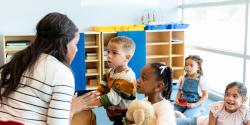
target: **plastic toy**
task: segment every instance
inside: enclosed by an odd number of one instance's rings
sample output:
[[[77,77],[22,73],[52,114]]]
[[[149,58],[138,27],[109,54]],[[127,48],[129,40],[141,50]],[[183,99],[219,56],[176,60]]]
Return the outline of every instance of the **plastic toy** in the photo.
[[[163,22],[163,20],[162,15],[163,17],[161,8],[158,9],[158,11],[151,8],[150,8],[146,10],[144,10],[142,11],[141,16],[142,18],[143,16],[143,21],[144,22],[148,22],[148,23],[152,21],[153,22]],[[148,17],[146,18],[144,18],[144,17]]]
[[[142,25],[144,25],[144,16],[142,16],[141,21],[142,21]]]
[[[178,105],[186,107],[184,106],[187,106],[187,102],[186,99],[178,99],[178,103],[179,101]]]

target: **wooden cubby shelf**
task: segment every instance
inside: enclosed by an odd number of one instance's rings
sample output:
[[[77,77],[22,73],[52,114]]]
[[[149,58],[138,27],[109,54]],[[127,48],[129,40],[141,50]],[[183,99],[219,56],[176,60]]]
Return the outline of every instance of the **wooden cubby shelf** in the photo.
[[[172,67],[172,68],[174,71],[173,75],[174,77],[174,82],[178,82],[175,80],[178,80],[181,75],[183,75],[184,59],[184,43],[185,38],[184,34],[185,34],[184,30],[173,30],[169,29],[171,30],[146,30],[146,59],[147,57],[146,63],[157,62],[155,61],[163,62],[168,66]],[[182,42],[172,42],[172,40],[173,38],[181,40]]]

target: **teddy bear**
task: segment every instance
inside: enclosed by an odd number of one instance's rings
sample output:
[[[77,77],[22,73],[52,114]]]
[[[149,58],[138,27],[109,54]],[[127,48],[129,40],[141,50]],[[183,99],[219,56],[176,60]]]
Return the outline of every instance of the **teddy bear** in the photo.
[[[154,109],[151,104],[150,102],[143,100],[137,100],[133,102],[128,106],[128,109],[126,115],[126,119],[130,121],[135,123],[137,125],[156,125],[157,118],[155,114]]]

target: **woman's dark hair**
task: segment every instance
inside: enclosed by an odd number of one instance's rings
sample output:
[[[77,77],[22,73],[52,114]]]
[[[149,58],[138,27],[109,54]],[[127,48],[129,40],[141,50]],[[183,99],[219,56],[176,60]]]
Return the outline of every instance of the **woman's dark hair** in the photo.
[[[162,90],[163,90],[163,97],[164,95],[165,99],[170,100],[171,95],[173,87],[172,80],[173,82],[173,72],[171,67],[167,66],[167,68],[165,68],[162,72],[162,68],[159,67],[164,66],[162,67],[166,66],[165,63],[161,62],[152,62],[154,63],[150,63],[148,64],[152,66],[151,67],[155,69],[155,73],[157,77],[156,76],[156,81],[163,81],[165,86],[164,87]]]
[[[1,74],[0,85],[0,98],[0,102],[2,102],[4,96],[7,100],[12,91],[17,89],[20,82],[21,76],[26,72],[32,75],[36,63],[41,53],[45,53],[54,57],[61,62],[66,66],[70,68],[69,63],[68,57],[65,55],[68,53],[67,49],[67,45],[75,36],[78,31],[78,29],[76,26],[66,15],[54,12],[55,13],[50,13],[40,20],[36,27],[36,38],[34,42],[29,46],[25,49],[14,54],[14,55],[10,62],[7,63],[0,67]]]
[[[200,70],[197,71],[198,74],[203,75],[204,75],[203,72],[202,68],[203,60],[199,55],[189,55],[189,56],[185,58],[185,63],[186,61],[186,60],[191,59],[197,62],[198,66],[200,66]],[[185,68],[184,69],[186,72]],[[185,66],[184,65],[184,67],[185,67]]]
[[[233,88],[233,87],[237,86],[238,90],[238,92],[241,96],[243,99],[247,96],[247,89],[245,85],[245,84],[235,81],[236,82],[229,83],[226,88],[225,91],[225,95],[226,93],[229,88]]]

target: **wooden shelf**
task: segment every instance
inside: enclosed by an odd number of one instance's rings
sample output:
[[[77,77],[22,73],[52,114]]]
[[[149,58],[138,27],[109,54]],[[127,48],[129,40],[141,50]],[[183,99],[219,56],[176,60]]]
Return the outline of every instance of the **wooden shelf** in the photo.
[[[99,85],[95,85],[91,86],[92,85],[86,85],[86,90],[93,90],[97,89]]]
[[[184,67],[174,66],[171,67],[173,70],[184,69]]]
[[[168,42],[147,42],[146,45],[167,45],[171,43]]]
[[[105,61],[107,61],[107,59],[102,59]]]
[[[171,44],[184,44],[184,42],[171,42]]]
[[[99,59],[85,59],[85,62],[99,62]]]
[[[168,58],[170,56],[168,55],[146,55],[147,60],[148,59],[153,58]]]
[[[172,57],[182,57],[184,55],[180,54],[172,54]]]
[[[101,73],[86,73],[86,76],[97,76]]]
[[[5,49],[6,52],[17,52],[22,50],[24,49]]]
[[[95,46],[97,45],[93,46],[95,45],[91,46],[85,46],[85,48],[99,48],[99,46]]]

